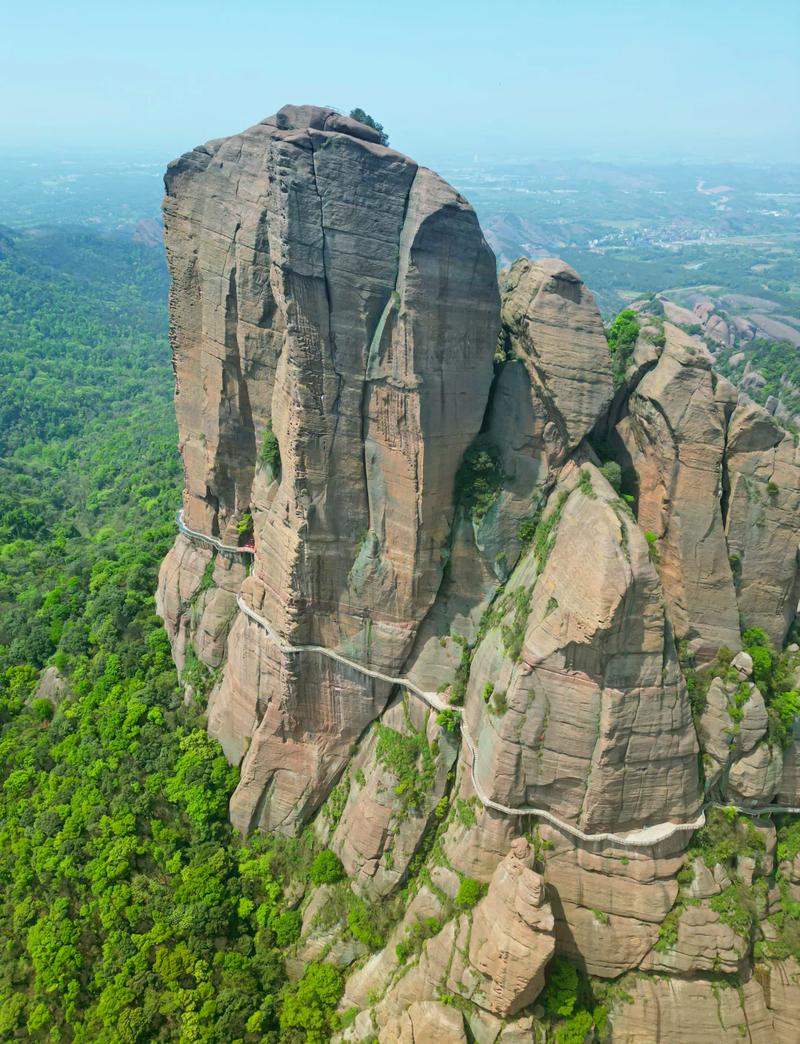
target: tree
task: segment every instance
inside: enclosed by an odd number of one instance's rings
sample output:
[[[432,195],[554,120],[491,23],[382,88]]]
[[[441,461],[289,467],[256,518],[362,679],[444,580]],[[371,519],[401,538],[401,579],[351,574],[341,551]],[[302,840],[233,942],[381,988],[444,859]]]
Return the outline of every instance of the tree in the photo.
[[[485,892],[484,886],[476,880],[465,876],[461,881],[455,900],[456,906],[460,909],[469,909],[475,906]]]
[[[314,859],[310,868],[309,877],[313,885],[332,883],[342,880],[345,875],[341,861],[333,851],[326,849],[319,853]]]
[[[374,118],[367,114],[362,108],[358,107],[350,111],[350,118],[370,127],[378,132],[380,136],[380,143],[386,147],[389,142],[388,136],[384,130],[383,125],[374,120]]]
[[[331,1032],[335,1027],[335,1009],[343,992],[343,982],[341,974],[329,964],[310,963],[302,978],[293,989],[287,992],[280,1021],[282,1031],[297,1029],[304,1031],[306,1044],[321,1044],[329,1039]]]

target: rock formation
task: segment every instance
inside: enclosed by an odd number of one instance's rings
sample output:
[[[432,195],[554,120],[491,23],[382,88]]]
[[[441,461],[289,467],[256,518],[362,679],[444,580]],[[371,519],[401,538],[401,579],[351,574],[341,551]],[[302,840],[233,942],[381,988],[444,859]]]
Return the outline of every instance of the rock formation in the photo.
[[[193,528],[235,544],[238,523],[252,513],[257,554],[241,595],[290,641],[334,646],[386,671],[398,672],[441,583],[453,519],[455,476],[464,452],[480,428],[491,382],[492,357],[499,321],[494,262],[470,206],[436,175],[373,141],[370,130],[326,109],[289,107],[240,135],[200,147],[169,166],[166,179],[165,234],[172,277],[171,312],[180,435],[186,470],[185,520]],[[210,726],[232,758],[243,758],[242,784],[233,804],[235,821],[244,829],[289,824],[313,812],[343,767],[350,746],[386,703],[390,687],[375,684],[365,694],[362,681],[319,661],[296,670],[260,631],[240,615],[229,637],[227,671],[209,706]],[[278,459],[265,455],[277,444]]]
[[[207,700],[208,728],[241,771],[230,814],[238,829],[298,833],[309,823],[316,843],[340,857],[348,881],[314,890],[294,881],[304,929],[288,965],[323,959],[346,971],[344,1040],[535,1043],[567,1024],[573,1040],[652,1041],[791,1040],[800,983],[793,904],[800,898],[797,843],[782,824],[779,838],[762,808],[800,803],[800,734],[787,672],[800,670],[791,640],[800,594],[800,451],[775,418],[716,375],[709,353],[671,323],[643,315],[629,356],[612,360],[596,303],[576,272],[557,259],[518,261],[499,275],[470,205],[438,176],[380,143],[372,129],[324,108],[289,106],[243,133],[198,147],[169,166],[164,207],[179,431],[186,476],[181,532],[162,567],[157,601],[188,691]],[[395,903],[404,895],[383,947],[356,938],[341,914],[319,921],[321,911]]]

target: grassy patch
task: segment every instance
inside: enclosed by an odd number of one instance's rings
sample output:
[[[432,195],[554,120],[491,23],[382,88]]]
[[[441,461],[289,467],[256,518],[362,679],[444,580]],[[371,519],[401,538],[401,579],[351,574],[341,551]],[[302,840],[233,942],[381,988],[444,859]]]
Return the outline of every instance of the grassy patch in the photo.
[[[530,610],[532,591],[519,587],[514,593],[513,598],[514,614],[511,622],[502,626],[502,639],[505,652],[514,661],[518,660],[521,654],[527,622]]]
[[[532,542],[533,550],[536,557],[540,571],[544,568],[547,558],[554,543],[557,530],[569,493],[563,489],[558,495],[555,507],[547,516],[539,521],[536,527]]]
[[[406,725],[409,731],[406,735],[378,722],[375,727],[377,737],[376,758],[395,776],[397,783],[393,790],[400,803],[400,819],[421,811],[426,805],[432,789],[435,772],[434,756],[428,744],[424,729],[417,730],[413,724],[406,706]]]
[[[596,495],[593,490],[590,473],[588,469],[582,468],[579,472],[578,487],[581,493],[590,499],[596,499]]]

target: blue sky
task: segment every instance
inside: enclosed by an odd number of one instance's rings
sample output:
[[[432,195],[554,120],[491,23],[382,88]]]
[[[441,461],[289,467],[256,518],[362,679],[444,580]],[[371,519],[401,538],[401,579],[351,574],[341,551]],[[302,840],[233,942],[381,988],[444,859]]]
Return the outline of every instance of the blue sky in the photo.
[[[27,2],[4,3],[0,44],[0,147],[54,151],[90,148],[174,155],[201,141],[241,130],[289,101],[329,104],[345,110],[359,104],[385,123],[393,145],[427,163],[475,155],[481,158],[584,157],[800,161],[800,2],[726,0],[603,0],[468,2],[401,0],[391,3],[242,0],[124,0],[39,0]]]

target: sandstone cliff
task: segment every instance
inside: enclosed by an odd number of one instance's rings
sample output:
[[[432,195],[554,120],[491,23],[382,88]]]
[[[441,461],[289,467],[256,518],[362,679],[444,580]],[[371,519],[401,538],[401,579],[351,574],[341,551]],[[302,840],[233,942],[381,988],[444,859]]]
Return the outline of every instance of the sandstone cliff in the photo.
[[[717,375],[703,346],[670,324],[643,317],[629,356],[612,359],[592,293],[563,261],[522,259],[499,275],[470,205],[435,174],[379,143],[373,131],[328,109],[290,106],[241,134],[201,146],[169,165],[164,206],[180,443],[187,476],[180,533],[162,568],[157,599],[188,691],[207,700],[208,726],[242,774],[230,808],[236,827],[296,833],[311,823],[315,845],[337,853],[348,881],[314,890],[296,880],[304,930],[289,962],[327,959],[346,971],[346,1040],[531,1042],[562,1034],[614,1041],[789,1040],[798,996],[795,908],[800,889],[791,819],[772,827],[768,807],[799,805],[798,653],[791,643],[799,594],[800,453],[791,434]],[[346,910],[382,909],[397,911],[385,939],[354,932]]]

